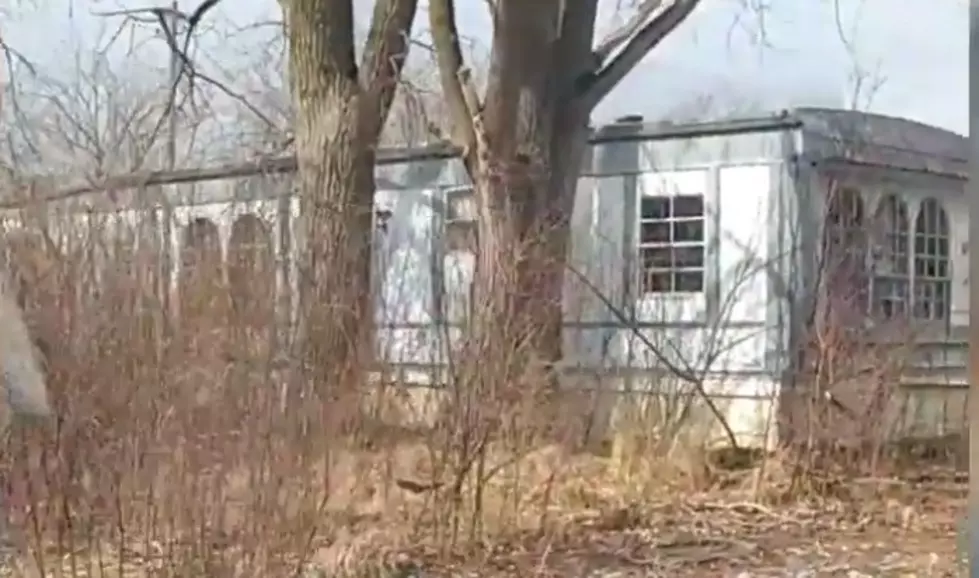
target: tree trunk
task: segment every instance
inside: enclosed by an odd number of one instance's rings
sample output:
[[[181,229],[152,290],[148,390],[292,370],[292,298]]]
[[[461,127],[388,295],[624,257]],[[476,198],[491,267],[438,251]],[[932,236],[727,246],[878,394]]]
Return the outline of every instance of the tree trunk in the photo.
[[[295,133],[301,217],[299,252],[300,321],[299,336],[306,379],[303,390],[311,388],[324,400],[356,390],[369,360],[372,330],[371,283],[375,150],[388,116],[408,51],[411,28],[417,8],[417,0],[376,0],[361,63],[355,60],[353,0],[281,0],[288,42],[290,86],[296,105]],[[342,404],[329,404],[339,415],[349,415]]]
[[[357,386],[361,371],[368,361],[364,347],[371,333],[370,322],[372,219],[374,183],[374,155],[371,147],[365,146],[362,137],[348,132],[324,134],[322,116],[315,114],[301,115],[297,140],[300,170],[301,228],[302,247],[300,260],[301,312],[303,319],[303,356],[307,368],[316,371],[312,378],[317,386],[336,393],[340,388]]]
[[[374,147],[377,139],[363,120],[363,97],[352,52],[352,27],[341,24],[346,19],[352,21],[352,15],[332,13],[316,0],[294,0],[283,3],[287,15],[291,85],[297,105],[295,144],[298,163],[298,188],[301,210],[298,279],[300,291],[300,331],[302,366],[307,371],[305,387],[326,398],[336,398],[342,390],[357,386],[364,365],[363,346],[370,331],[370,261],[374,183]],[[348,8],[349,2],[329,3]]]
[[[579,172],[589,136],[588,123],[591,112],[637,63],[691,13],[700,0],[640,1],[633,16],[606,40],[593,46],[599,0],[498,0],[492,3],[493,41],[485,98],[479,99],[463,61],[455,19],[455,0],[429,0],[430,25],[446,104],[451,115],[452,139],[463,149],[465,163],[475,185],[479,210],[477,267],[474,277],[474,341],[479,347],[479,363],[504,363],[502,379],[510,382],[532,359],[553,366],[561,361],[565,264],[570,243],[570,226]]]
[[[371,262],[373,177],[374,154],[355,142],[340,145],[333,142],[324,150],[316,145],[300,145],[299,150],[310,148],[319,151],[318,158],[310,158],[300,177],[303,246],[301,256],[301,314],[304,318],[303,356],[307,369],[313,369],[316,386],[335,392],[359,385],[361,371],[369,364],[367,346],[371,333]]]
[[[562,303],[565,274],[565,258],[570,242],[570,206],[574,198],[575,179],[546,174],[536,177],[525,174],[517,177],[511,172],[507,182],[493,178],[476,179],[477,194],[489,208],[478,222],[479,247],[474,282],[474,302],[479,318],[491,326],[485,331],[497,334],[511,348],[525,348],[540,363],[549,366],[559,361],[561,356]],[[506,326],[507,335],[500,335],[500,328]],[[577,174],[576,166],[570,174]]]
[[[578,81],[594,67],[591,46],[597,1],[567,3],[556,0],[542,0],[532,3],[502,0],[495,5],[493,50],[486,92],[481,104],[468,80],[457,39],[454,3],[450,0],[434,0],[429,3],[430,20],[443,87],[452,116],[453,137],[465,150],[467,167],[475,185],[480,211],[478,229],[479,253],[474,281],[475,331],[477,341],[490,341],[496,333],[499,359],[508,359],[509,374],[531,358],[550,368],[561,360],[565,252],[569,248],[570,222],[579,167],[588,134],[587,124],[591,106],[578,97]],[[505,335],[501,335],[500,324],[506,325]]]
[[[474,358],[487,365],[487,371],[482,372],[484,395],[496,400],[519,399],[530,393],[537,399],[535,423],[541,425],[537,433],[566,440],[575,433],[576,427],[560,412],[561,402],[553,396],[558,389],[563,348],[563,300],[566,254],[570,244],[570,217],[578,171],[577,164],[568,171],[562,165],[581,158],[563,149],[557,158],[546,153],[533,162],[519,154],[502,177],[500,169],[481,172],[492,176],[475,179],[480,208],[486,207],[478,222],[478,247],[474,284],[472,337],[479,350]],[[573,139],[572,130],[558,130],[555,135]]]

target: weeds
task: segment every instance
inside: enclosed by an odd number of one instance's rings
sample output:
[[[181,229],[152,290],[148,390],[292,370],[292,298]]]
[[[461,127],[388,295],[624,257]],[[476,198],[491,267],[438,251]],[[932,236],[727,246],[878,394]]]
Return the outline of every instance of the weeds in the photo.
[[[595,528],[641,528],[656,525],[662,504],[687,496],[724,490],[752,504],[793,502],[841,486],[866,471],[841,462],[836,468],[809,460],[817,451],[801,454],[754,447],[715,448],[711,429],[686,427],[704,416],[723,417],[725,409],[696,401],[689,387],[664,385],[650,403],[617,403],[607,427],[595,433],[598,392],[554,393],[548,370],[472,352],[471,345],[457,340],[441,389],[410,385],[403,374],[344,389],[326,408],[319,397],[288,395],[298,375],[287,361],[291,356],[269,284],[255,281],[269,274],[269,246],[254,241],[236,247],[225,270],[219,252],[205,233],[181,257],[185,274],[173,288],[179,291],[179,315],[164,308],[161,249],[145,223],[111,237],[94,229],[69,235],[44,228],[41,240],[11,256],[28,320],[42,347],[57,419],[47,427],[17,429],[7,443],[7,473],[24,566],[46,576],[220,576],[369,575],[362,572],[407,572],[421,563],[482,560],[489,565],[500,550],[530,540],[551,550],[570,547]],[[820,343],[838,367],[840,358],[827,333]],[[878,461],[888,459],[879,444],[869,446]],[[536,557],[522,561],[534,569],[546,561]],[[517,335],[532,327],[500,328]],[[880,428],[860,435],[876,441]],[[583,449],[585,438],[600,440]],[[343,429],[331,418],[343,415]],[[250,235],[263,234],[253,222]]]

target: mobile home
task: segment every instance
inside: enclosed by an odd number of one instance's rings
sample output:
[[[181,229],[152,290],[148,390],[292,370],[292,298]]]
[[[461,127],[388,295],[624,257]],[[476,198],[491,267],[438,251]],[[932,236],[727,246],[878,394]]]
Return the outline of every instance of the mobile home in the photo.
[[[765,438],[784,393],[802,385],[814,334],[832,327],[842,335],[871,334],[879,365],[882,342],[901,348],[901,400],[885,412],[902,432],[926,435],[964,426],[965,328],[968,322],[968,208],[965,198],[967,141],[963,136],[908,120],[844,110],[798,109],[768,116],[686,124],[652,123],[633,116],[594,130],[574,204],[572,245],[565,294],[565,373],[567,383],[622,394],[663,395],[666,388],[682,398],[702,391],[716,399],[736,435],[743,439]],[[449,346],[465,318],[473,255],[447,241],[453,228],[473,217],[468,180],[459,160],[426,150],[386,160],[378,168],[376,276],[379,356],[413,382],[435,386]],[[162,188],[175,206],[170,246],[178,250],[203,227],[223,256],[233,248],[242,219],[257,217],[278,262],[276,291],[287,292],[295,279],[295,221],[300,212],[288,177],[214,180]],[[868,403],[860,393],[873,378],[859,372],[828,385],[832,398],[862,415]]]

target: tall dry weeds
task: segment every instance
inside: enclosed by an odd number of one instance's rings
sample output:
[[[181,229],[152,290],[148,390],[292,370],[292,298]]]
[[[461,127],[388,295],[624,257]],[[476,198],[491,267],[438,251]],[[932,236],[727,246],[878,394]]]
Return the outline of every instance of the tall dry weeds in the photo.
[[[171,287],[175,310],[165,311],[160,279],[162,250],[150,220],[120,230],[93,216],[87,225],[32,223],[41,240],[10,255],[32,333],[42,345],[56,417],[49,427],[16,432],[7,449],[6,476],[14,496],[14,515],[30,565],[43,575],[286,576],[313,567],[335,572],[386,563],[398,550],[424,543],[451,554],[518,527],[529,528],[528,518],[547,519],[546,498],[563,460],[544,448],[554,441],[540,436],[556,429],[540,421],[540,390],[548,376],[515,373],[510,360],[477,358],[461,347],[453,355],[453,370],[434,418],[409,437],[398,423],[381,423],[368,409],[373,387],[342,386],[349,393],[326,402],[319,397],[283,395],[302,375],[288,360],[293,357],[275,310],[267,246],[252,244],[224,256],[205,230],[188,236],[193,247],[176,255],[184,271]],[[406,384],[395,382],[394,390],[406,392]],[[539,506],[528,516],[528,503]]]
[[[14,496],[15,516],[29,565],[45,575],[289,576],[315,568],[329,575],[354,575],[368,567],[405,565],[404,554],[489,556],[492,543],[526,533],[544,540],[558,540],[590,516],[621,516],[677,490],[676,477],[684,477],[683,491],[706,489],[717,480],[701,477],[707,444],[680,444],[686,416],[713,413],[656,409],[657,424],[644,419],[619,422],[620,434],[644,440],[629,451],[643,454],[624,472],[616,459],[579,452],[588,424],[596,421],[595,391],[553,390],[555,368],[533,363],[531,353],[518,347],[487,349],[449,328],[448,369],[433,369],[429,378],[441,387],[418,387],[401,374],[387,373],[367,384],[341,384],[346,394],[328,401],[311,395],[286,395],[303,376],[296,364],[274,293],[269,245],[252,241],[223,256],[207,234],[200,235],[195,249],[178,256],[185,272],[172,288],[180,311],[166,311],[159,278],[161,251],[150,221],[110,234],[95,220],[87,231],[38,225],[41,241],[13,259],[31,329],[42,345],[57,418],[47,429],[20,431],[11,439],[4,468]],[[526,338],[534,330],[533,319],[496,319],[500,332]],[[478,317],[482,304],[470,303],[464,324]]]
[[[180,319],[163,309],[155,278],[159,270],[159,246],[146,242],[134,249],[132,239],[153,239],[147,231],[133,231],[114,245],[98,226],[69,235],[51,232],[46,254],[19,255],[19,271],[44,270],[23,284],[26,313],[46,352],[46,365],[57,418],[50,428],[17,436],[9,452],[17,456],[11,476],[21,505],[19,517],[34,563],[43,574],[68,569],[70,574],[121,575],[142,568],[166,575],[286,575],[305,565],[331,531],[329,516],[322,515],[331,497],[333,462],[341,445],[330,439],[328,424],[312,419],[300,438],[293,416],[283,412],[277,372],[270,351],[273,315],[265,295],[239,296],[232,308],[221,266],[206,255],[185,255],[190,271],[180,282]]]

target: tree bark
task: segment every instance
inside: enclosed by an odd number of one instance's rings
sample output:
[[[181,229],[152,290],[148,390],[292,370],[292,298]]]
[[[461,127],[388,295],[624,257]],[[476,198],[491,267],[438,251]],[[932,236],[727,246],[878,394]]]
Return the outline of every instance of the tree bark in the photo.
[[[452,137],[464,152],[464,159],[475,186],[479,209],[477,270],[474,277],[475,339],[481,342],[497,341],[493,353],[524,364],[529,356],[516,354],[521,347],[546,364],[558,364],[562,358],[563,290],[571,220],[578,178],[589,135],[588,123],[591,112],[641,59],[691,14],[701,0],[645,0],[638,5],[634,17],[594,48],[598,0],[535,0],[498,0],[492,7],[494,28],[490,72],[484,99],[479,102],[465,72],[458,41],[453,0],[430,0],[430,21],[443,89],[451,115]],[[502,323],[510,329],[500,332]]]
[[[319,395],[333,399],[359,385],[368,360],[372,321],[371,286],[375,149],[391,106],[404,61],[417,0],[377,0],[362,63],[355,62],[353,9],[351,0],[281,0],[287,26],[290,84],[297,107],[295,142],[298,165],[298,186],[301,208],[299,262],[301,353],[309,385]]]
[[[483,105],[465,104],[466,82],[453,82],[461,65],[451,1],[431,2],[432,27],[438,50],[440,71],[453,115],[454,139],[463,142],[480,209],[477,265],[474,277],[474,339],[494,351],[481,353],[510,364],[504,379],[510,381],[532,361],[550,367],[560,361],[565,254],[569,244],[571,214],[577,176],[587,134],[588,109],[579,106],[574,96],[575,80],[589,66],[591,39],[588,25],[581,28],[586,33],[569,39],[563,36],[562,21],[570,10],[577,24],[581,6],[566,9],[563,1],[543,0],[532,3],[504,0],[498,3],[490,77]],[[586,20],[595,4],[586,0],[583,14]]]

